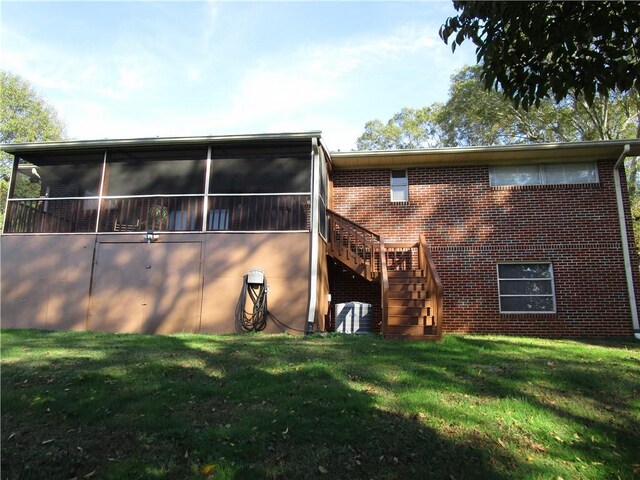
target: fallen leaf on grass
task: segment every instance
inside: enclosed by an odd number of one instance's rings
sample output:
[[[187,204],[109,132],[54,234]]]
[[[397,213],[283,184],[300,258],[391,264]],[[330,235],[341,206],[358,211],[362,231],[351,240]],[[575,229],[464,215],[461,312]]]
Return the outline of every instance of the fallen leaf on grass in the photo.
[[[506,444],[500,439],[497,439],[497,443],[501,446],[506,449],[507,448]]]
[[[533,443],[531,446],[533,450],[543,453],[547,451],[546,447],[542,445],[537,443]]]
[[[217,467],[217,465],[215,464],[209,464],[202,467],[201,471],[203,475],[209,475],[214,472]]]
[[[321,466],[318,467],[319,472],[323,474],[327,474],[328,472],[328,471],[325,467]]]

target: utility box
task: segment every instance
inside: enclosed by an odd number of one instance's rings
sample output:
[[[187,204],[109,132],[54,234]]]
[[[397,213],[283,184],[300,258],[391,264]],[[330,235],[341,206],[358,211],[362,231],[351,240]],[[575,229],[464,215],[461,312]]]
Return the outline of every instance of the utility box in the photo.
[[[372,332],[372,313],[371,304],[353,301],[335,305],[335,331],[341,333],[358,334]]]

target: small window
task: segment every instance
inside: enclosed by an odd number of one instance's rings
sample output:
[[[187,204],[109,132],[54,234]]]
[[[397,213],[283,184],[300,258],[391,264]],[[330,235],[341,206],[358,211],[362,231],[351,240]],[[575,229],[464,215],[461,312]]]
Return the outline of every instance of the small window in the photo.
[[[498,280],[500,309],[500,313],[554,313],[556,309],[552,267],[551,263],[526,263],[516,264],[507,263],[498,265]]]
[[[408,181],[407,170],[391,170],[391,202],[408,202]]]
[[[496,186],[552,185],[589,184],[594,183],[598,183],[597,169],[595,163],[572,163],[568,164],[526,165],[492,166],[490,169],[490,186]]]

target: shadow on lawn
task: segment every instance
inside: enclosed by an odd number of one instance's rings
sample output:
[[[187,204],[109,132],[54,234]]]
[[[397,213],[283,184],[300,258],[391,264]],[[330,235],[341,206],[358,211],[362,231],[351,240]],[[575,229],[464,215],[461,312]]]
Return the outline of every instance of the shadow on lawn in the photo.
[[[372,395],[349,387],[328,365],[318,364],[319,352],[305,348],[304,340],[277,339],[274,347],[261,339],[255,342],[213,341],[213,350],[194,349],[181,337],[149,337],[100,335],[88,342],[86,336],[62,336],[55,334],[38,334],[38,345],[49,351],[63,348],[69,356],[3,363],[2,468],[4,478],[80,478],[94,472],[94,478],[203,477],[199,469],[209,464],[217,464],[218,478],[451,478],[503,478],[495,467],[506,468],[514,459],[489,457],[483,446],[472,441],[457,445],[417,420],[377,409]],[[15,348],[36,348],[27,342]]]
[[[586,342],[572,342],[567,347],[573,350],[584,345],[613,347],[617,352],[616,359],[602,358],[600,364],[594,364],[594,359],[579,352],[560,352],[550,344],[548,348],[537,346],[525,339],[519,340],[520,344],[500,340],[461,336],[455,338],[449,345],[455,348],[437,354],[442,363],[425,367],[416,367],[421,375],[429,377],[434,384],[450,384],[453,391],[488,399],[513,399],[531,406],[533,412],[551,417],[566,426],[572,425],[576,431],[595,433],[601,443],[578,436],[563,439],[571,448],[557,457],[566,463],[574,462],[577,457],[597,465],[608,464],[619,475],[633,477],[631,466],[637,463],[635,446],[640,444],[640,424],[638,424],[634,393],[640,390],[640,378],[636,357],[620,355],[622,347],[610,341]],[[436,356],[416,351],[415,362],[426,365]],[[481,413],[468,413],[479,425],[486,421]],[[517,354],[521,344],[526,344],[526,354]],[[554,432],[542,432],[549,437],[554,436]]]
[[[215,478],[513,478],[513,474],[549,477],[555,473],[495,447],[495,441],[483,435],[456,436],[455,426],[437,411],[449,405],[437,405],[427,414],[443,420],[442,429],[430,428],[421,416],[406,416],[380,408],[374,392],[358,386],[369,383],[382,390],[402,386],[404,373],[420,381],[420,389],[437,389],[495,397],[514,396],[538,406],[551,407],[517,389],[528,373],[523,359],[510,372],[488,372],[480,377],[473,373],[478,360],[487,365],[504,363],[508,358],[506,348],[469,339],[475,348],[469,350],[464,337],[428,347],[388,342],[378,347],[368,339],[338,342],[281,337],[177,337],[42,333],[9,331],[10,346],[3,340],[2,397],[2,478],[185,478],[204,478],[201,468],[214,464]],[[626,427],[597,424],[591,426],[608,435],[631,435]],[[399,377],[395,382],[382,375],[376,365],[397,365]],[[553,413],[580,422],[591,421],[559,408]],[[22,349],[23,360],[11,361],[12,349]],[[41,348],[50,355],[30,357]],[[487,421],[478,413],[477,424]],[[362,356],[371,356],[372,362],[362,361]],[[481,359],[471,357],[482,349]],[[63,349],[62,356],[55,356],[56,349]]]

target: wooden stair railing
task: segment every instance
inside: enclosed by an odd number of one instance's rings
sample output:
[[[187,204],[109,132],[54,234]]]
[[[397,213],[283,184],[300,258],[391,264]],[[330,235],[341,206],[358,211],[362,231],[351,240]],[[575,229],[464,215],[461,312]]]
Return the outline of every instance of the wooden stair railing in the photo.
[[[381,281],[381,303],[382,317],[381,332],[384,338],[397,338],[413,340],[437,340],[441,337],[442,327],[442,307],[443,291],[441,282],[428,248],[425,236],[421,234],[418,244],[392,243],[385,243],[379,235],[330,210],[328,214],[329,234],[327,253],[369,281]]]
[[[381,308],[382,312],[381,333],[383,338],[385,338],[387,334],[388,317],[389,307],[389,280],[387,266],[386,248],[382,239],[380,237],[379,251],[381,276],[380,274],[381,292]]]
[[[431,307],[436,327],[436,336],[440,339],[442,334],[443,312],[443,286],[439,275],[427,244],[425,235],[420,233],[419,240],[419,261],[421,269],[425,274],[427,290],[430,292],[431,300]]]
[[[380,237],[373,232],[328,209],[328,220],[329,232],[328,251],[329,255],[339,260],[354,271],[369,281],[376,280],[380,274],[382,264],[379,260],[380,244]]]

